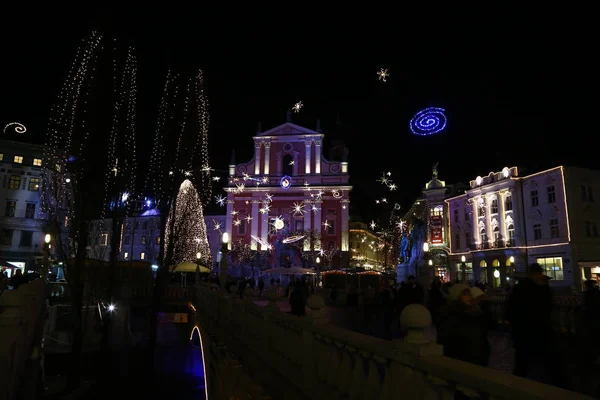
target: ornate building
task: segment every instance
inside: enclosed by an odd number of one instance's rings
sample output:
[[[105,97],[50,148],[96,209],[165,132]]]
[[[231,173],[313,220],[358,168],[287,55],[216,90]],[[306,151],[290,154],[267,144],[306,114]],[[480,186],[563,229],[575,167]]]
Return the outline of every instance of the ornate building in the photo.
[[[349,183],[348,164],[345,152],[340,162],[329,161],[324,158],[322,146],[324,136],[318,123],[315,131],[293,124],[288,115],[288,122],[264,132],[258,132],[254,138],[255,155],[249,162],[237,164],[233,158],[229,168],[229,183],[227,198],[227,216],[224,231],[231,233],[232,243],[239,239],[249,244],[252,250],[274,251],[269,263],[276,266],[299,265],[307,266],[307,260],[301,257],[303,251],[322,251],[337,254],[328,261],[334,266],[348,265],[349,239],[348,212],[350,187]],[[299,249],[291,245],[290,235],[297,240],[304,240]],[[306,238],[315,237],[314,243]]]
[[[594,193],[600,183],[600,172],[577,168],[560,166],[548,170],[521,177],[517,167],[507,168],[476,179],[470,182],[470,188],[465,194],[448,199],[451,258],[451,264],[456,277],[477,280],[490,283],[494,287],[500,287],[511,281],[514,273],[525,272],[530,263],[537,262],[546,270],[546,274],[552,278],[551,286],[578,286],[587,278],[592,278],[600,262],[600,236],[597,229],[600,211],[594,204]]]
[[[363,268],[367,270],[373,269],[379,271],[383,270],[387,262],[391,262],[389,255],[386,256],[387,247],[381,237],[370,229],[367,224],[360,222],[351,222],[349,234],[350,250],[350,267],[359,268]]]

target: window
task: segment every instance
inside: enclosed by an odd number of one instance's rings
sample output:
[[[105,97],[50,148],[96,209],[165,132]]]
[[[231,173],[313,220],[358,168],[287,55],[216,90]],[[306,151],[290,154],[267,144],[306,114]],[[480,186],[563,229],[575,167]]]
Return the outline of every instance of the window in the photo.
[[[465,208],[464,213],[464,220],[467,221],[469,220],[469,212],[467,208]]]
[[[512,242],[514,239],[514,226],[515,225],[512,224],[508,225],[507,230],[508,239]]]
[[[329,220],[327,221],[328,225],[326,227],[326,233],[329,235],[334,235],[335,233],[335,220]]]
[[[497,245],[500,239],[500,236],[499,227],[497,226],[493,228],[493,232],[495,244],[496,243]]]
[[[461,248],[460,239],[460,235],[461,234],[457,233],[455,235],[455,249],[459,249]]]
[[[17,175],[11,175],[10,178],[9,185],[9,189],[18,190],[20,189],[21,177]]]
[[[22,164],[23,160],[23,158],[24,157],[20,156],[15,155],[13,161],[15,163],[17,163]]]
[[[146,237],[147,236],[143,235],[141,237],[141,244],[144,245],[146,244]]]
[[[294,162],[293,157],[291,154],[286,154],[283,156],[282,163],[282,175],[286,175],[290,176],[293,175],[294,166]]]
[[[550,234],[551,238],[558,238],[559,236],[559,230],[558,219],[551,219],[550,222]]]
[[[513,208],[512,200],[512,196],[510,195],[505,198],[505,211],[511,211]]]
[[[98,243],[102,246],[107,246],[108,244],[108,234],[106,233],[104,233],[100,235],[100,243]]]
[[[142,252],[140,254],[140,260],[145,260],[145,254],[146,253]]]
[[[124,252],[123,256],[124,260],[127,260],[128,258],[128,254],[129,256],[128,252]]]
[[[534,207],[538,206],[539,203],[538,192],[537,190],[533,190],[530,192],[531,198],[531,206]]]
[[[40,178],[37,178],[33,177],[29,179],[28,188],[29,191],[38,191],[39,189],[40,182]]]
[[[564,280],[563,270],[563,266],[562,257],[546,257],[544,258],[537,258],[536,261],[544,270],[545,275],[549,276],[555,280]]]
[[[491,203],[491,213],[493,214],[497,214],[498,212],[498,201],[497,199],[493,199]]]
[[[484,217],[485,215],[485,207],[483,202],[480,202],[478,206],[478,217]]]
[[[134,224],[134,228],[135,230],[139,229],[139,221],[135,221]]]
[[[42,159],[36,158],[34,158],[33,161],[33,165],[36,166],[41,166],[42,164]]]
[[[128,235],[124,237],[124,244],[126,245],[130,244],[130,236]]]
[[[455,223],[459,223],[459,211],[460,210],[456,209],[454,211],[454,221]]]
[[[582,184],[581,187],[581,197],[582,201],[586,201],[593,202],[594,200],[594,195],[592,186],[587,186],[589,185]]]
[[[0,153],[0,161],[3,161],[3,155],[4,157],[3,153]]]
[[[32,243],[33,233],[33,231],[21,231],[21,236],[19,246],[24,247],[31,247]]]
[[[586,236],[589,237],[598,237],[598,231],[597,222],[587,221],[585,223],[585,228]]]
[[[482,244],[486,243],[488,241],[487,236],[486,230],[484,229],[483,228],[480,232],[480,235]]]
[[[35,207],[36,207],[35,203],[27,203],[26,206],[25,218],[34,219],[35,217]]]
[[[299,219],[296,219],[295,222],[295,231],[302,231],[303,229],[303,220]]]
[[[542,238],[542,234],[541,225],[539,224],[534,224],[533,227],[534,236],[534,240],[539,240]]]
[[[437,205],[439,206],[435,206],[431,211],[431,215],[434,216],[442,216],[443,214],[443,206],[441,205]]]
[[[240,222],[238,226],[238,234],[241,235],[245,235],[246,233],[246,220],[244,219],[239,219]]]
[[[9,229],[4,229],[0,230],[0,245],[12,245],[13,230]]]
[[[548,186],[547,189],[548,203],[554,203],[556,202],[556,198],[555,187],[553,184],[552,186]]]
[[[15,215],[16,205],[16,201],[11,200],[7,200],[9,201],[6,201],[5,214],[6,217],[14,217]]]
[[[464,242],[466,242],[466,246],[470,248],[471,246],[471,236],[470,232],[466,232],[465,237],[466,241]]]
[[[479,279],[481,283],[486,283],[488,282],[487,267],[487,262],[484,260],[483,259],[480,263],[480,279]]]

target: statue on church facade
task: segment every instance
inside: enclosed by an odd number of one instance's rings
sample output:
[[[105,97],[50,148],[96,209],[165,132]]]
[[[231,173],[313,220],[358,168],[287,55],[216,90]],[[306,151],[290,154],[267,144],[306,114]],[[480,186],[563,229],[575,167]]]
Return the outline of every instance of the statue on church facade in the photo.
[[[437,178],[438,176],[438,172],[437,168],[439,164],[439,162],[437,162],[433,164],[432,171],[433,178]]]

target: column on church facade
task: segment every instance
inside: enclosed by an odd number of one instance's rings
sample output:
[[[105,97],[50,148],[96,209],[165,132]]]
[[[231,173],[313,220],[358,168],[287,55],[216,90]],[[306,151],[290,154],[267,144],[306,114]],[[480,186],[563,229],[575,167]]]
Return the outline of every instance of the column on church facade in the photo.
[[[260,175],[261,171],[261,143],[259,142],[255,142],[255,153],[254,174],[256,175]]]
[[[498,212],[499,226],[500,234],[504,244],[508,240],[505,219],[505,201],[506,191],[501,191],[498,195],[497,200],[498,198]]]
[[[322,209],[323,203],[319,202],[315,205],[317,206],[317,210],[314,214],[314,218],[313,227],[314,231],[320,235],[321,231],[322,223]],[[315,246],[315,250],[321,250],[321,243],[316,243]]]
[[[321,153],[322,155],[321,147],[322,143],[319,139],[319,141],[315,141],[315,174],[320,174],[321,172]]]
[[[250,222],[251,226],[250,230],[253,237],[259,237],[258,232],[258,227],[260,215],[259,214],[259,206],[260,200],[253,196],[252,200],[251,211],[251,215],[252,219]],[[255,240],[251,237],[251,250],[257,250],[257,244]]]
[[[264,165],[263,174],[265,175],[269,175],[270,171],[270,151],[271,143],[269,142],[265,142],[264,145],[265,150],[264,155]]]
[[[305,155],[305,174],[307,174],[307,175],[311,173],[311,164],[312,162],[311,157],[311,153],[312,141],[306,141],[305,144],[306,148]]]
[[[259,217],[259,218],[261,225],[261,232],[260,237],[261,239],[265,244],[268,243],[269,223],[269,214],[267,213],[262,214],[262,212]],[[261,250],[267,250],[267,246],[265,246],[261,244]]]
[[[344,202],[344,207],[341,208],[341,227],[342,231],[341,240],[341,252],[345,252],[349,251],[349,206],[348,208]]]
[[[305,191],[304,201],[305,207],[304,205],[305,212],[303,218],[303,229],[306,233],[311,230],[311,223],[313,216],[314,212],[312,211],[312,207],[310,203],[309,204],[310,196]],[[308,241],[304,241],[303,250],[306,251],[310,251],[310,245]]]
[[[231,245],[233,238],[233,217],[232,212],[234,208],[234,197],[232,194],[230,198],[228,195],[227,207],[226,205],[226,211],[227,211],[225,224],[224,229],[223,227],[225,233],[226,231],[229,235],[229,238],[228,249],[231,249]]]

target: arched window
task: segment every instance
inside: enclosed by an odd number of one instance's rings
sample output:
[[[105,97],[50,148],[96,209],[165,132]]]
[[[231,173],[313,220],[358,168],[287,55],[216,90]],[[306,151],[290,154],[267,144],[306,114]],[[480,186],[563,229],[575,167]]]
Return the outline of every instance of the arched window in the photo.
[[[496,268],[500,267],[500,263],[498,259],[494,259],[492,263],[492,266]]]
[[[512,242],[514,239],[514,226],[515,225],[512,224],[508,225],[507,230],[508,240]]]
[[[487,242],[488,241],[487,234],[485,229],[481,229],[480,234],[480,236],[482,244]]]
[[[493,229],[494,240],[495,242],[499,242],[500,238],[500,233],[498,225],[497,227],[496,225]]]
[[[485,260],[481,260],[480,263],[480,268],[487,268],[487,262]]]
[[[282,173],[285,177],[285,175],[289,176],[293,175],[294,168],[293,161],[293,156],[290,154],[286,154],[283,156],[282,163]]]

